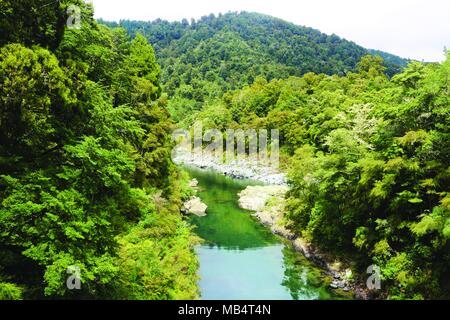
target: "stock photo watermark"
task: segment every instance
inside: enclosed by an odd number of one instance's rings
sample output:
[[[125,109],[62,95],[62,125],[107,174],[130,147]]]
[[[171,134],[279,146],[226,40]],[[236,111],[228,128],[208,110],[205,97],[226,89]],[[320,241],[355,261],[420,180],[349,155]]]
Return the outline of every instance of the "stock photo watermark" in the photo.
[[[66,9],[66,13],[68,18],[66,24],[68,29],[81,29],[82,17],[81,10],[80,6],[75,5],[72,4]],[[92,1],[90,0],[84,0],[84,3],[93,6]]]
[[[381,274],[380,267],[379,267],[375,265],[372,265],[367,268],[367,274],[370,274],[366,282],[367,288],[370,290],[381,290]]]
[[[70,5],[67,9],[66,14],[67,12],[68,17],[67,22],[67,27],[70,29],[80,29],[81,27],[81,8],[78,6],[74,5]]]
[[[69,266],[66,271],[66,273],[70,275],[67,279],[66,281],[66,285],[69,290],[81,290],[81,271],[79,267],[77,266]]]

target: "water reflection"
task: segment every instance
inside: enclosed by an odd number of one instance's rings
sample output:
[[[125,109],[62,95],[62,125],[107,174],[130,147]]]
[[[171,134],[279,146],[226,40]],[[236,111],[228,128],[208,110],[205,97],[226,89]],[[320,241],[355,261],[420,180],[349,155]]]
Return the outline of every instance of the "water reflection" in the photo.
[[[200,261],[200,275],[201,279],[199,283],[203,299],[222,299],[226,300],[259,299],[285,300],[296,299],[326,299],[335,298],[327,289],[323,281],[321,272],[313,266],[303,257],[294,251],[291,246],[272,234],[269,230],[260,224],[252,217],[250,212],[238,208],[237,194],[247,186],[257,184],[251,181],[237,181],[212,172],[203,171],[198,169],[188,168],[189,173],[198,180],[200,189],[199,195],[208,206],[208,215],[204,217],[192,217],[191,221],[196,227],[195,232],[205,240],[204,244],[196,248]]]

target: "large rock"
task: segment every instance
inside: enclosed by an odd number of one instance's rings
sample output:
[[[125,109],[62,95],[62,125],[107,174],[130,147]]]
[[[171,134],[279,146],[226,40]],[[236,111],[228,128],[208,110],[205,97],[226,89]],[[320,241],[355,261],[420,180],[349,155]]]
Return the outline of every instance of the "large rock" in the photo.
[[[295,235],[282,224],[285,201],[285,194],[288,189],[286,186],[273,185],[269,186],[249,186],[239,194],[239,204],[241,208],[256,212],[254,215],[261,223],[269,227],[273,233],[288,239],[294,239]]]
[[[198,181],[198,180],[194,178],[194,179],[191,180],[188,185],[190,186],[188,187],[194,188],[198,187],[199,182]]]
[[[274,186],[250,186],[246,188],[246,189],[239,193],[239,204],[241,208],[252,211],[261,211],[266,205],[268,201],[272,198],[283,198],[288,189],[286,186],[272,185]]]
[[[309,259],[310,258],[313,256],[312,250],[308,242],[306,241],[302,238],[297,238],[293,243],[295,249],[300,252],[307,258]]]
[[[200,198],[196,197],[192,197],[188,202],[184,203],[184,211],[190,214],[193,214],[199,216],[206,216],[207,205],[202,202]]]

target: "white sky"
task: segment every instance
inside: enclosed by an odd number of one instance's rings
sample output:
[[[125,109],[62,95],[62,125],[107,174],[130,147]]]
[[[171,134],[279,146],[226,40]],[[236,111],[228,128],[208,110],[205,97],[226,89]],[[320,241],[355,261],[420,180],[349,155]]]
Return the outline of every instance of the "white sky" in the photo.
[[[429,61],[444,61],[444,47],[450,48],[450,0],[316,0],[159,0],[90,0],[94,3],[95,11],[95,17],[116,21],[123,19],[151,21],[157,18],[171,21],[194,18],[198,19],[202,16],[212,13],[225,13],[229,11],[247,11],[268,14],[301,25],[312,27],[328,34],[334,33],[365,47],[389,52],[403,57]]]

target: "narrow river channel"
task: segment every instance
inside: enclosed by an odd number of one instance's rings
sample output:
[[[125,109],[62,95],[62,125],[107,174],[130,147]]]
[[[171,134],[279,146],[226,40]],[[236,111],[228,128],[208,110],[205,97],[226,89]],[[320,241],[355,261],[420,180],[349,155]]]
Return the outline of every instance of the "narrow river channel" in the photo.
[[[195,227],[195,233],[206,241],[196,249],[200,262],[200,279],[199,283],[202,299],[209,300],[221,299],[226,300],[252,300],[257,299],[280,300],[339,299],[327,286],[323,273],[300,254],[296,252],[288,242],[272,234],[269,229],[263,226],[252,216],[250,212],[239,208],[237,194],[247,186],[258,184],[251,181],[233,179],[214,172],[191,168],[186,168],[192,178],[196,178],[199,182],[199,190],[198,195],[208,206],[207,216],[203,217],[194,216],[189,219]]]

